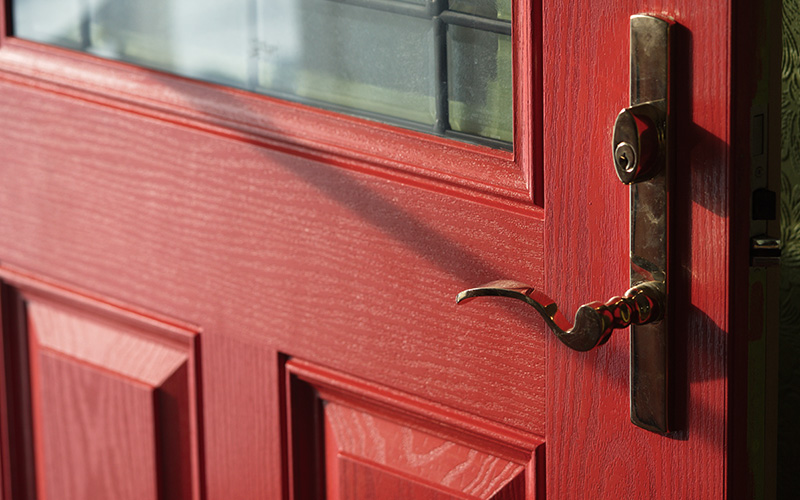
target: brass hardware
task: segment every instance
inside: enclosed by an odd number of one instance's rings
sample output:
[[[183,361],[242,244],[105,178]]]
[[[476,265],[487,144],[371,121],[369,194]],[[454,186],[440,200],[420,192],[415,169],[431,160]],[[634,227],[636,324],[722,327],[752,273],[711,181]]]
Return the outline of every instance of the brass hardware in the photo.
[[[559,340],[572,349],[579,351],[588,351],[608,341],[614,329],[625,328],[632,324],[646,324],[662,319],[665,305],[665,297],[662,282],[646,282],[628,290],[623,297],[614,297],[605,302],[594,302],[581,306],[576,313],[574,326],[570,325],[553,300],[543,293],[525,284],[513,281],[499,280],[482,286],[460,292],[457,297],[457,303],[467,302],[477,297],[488,296],[499,296],[517,299],[529,304],[540,314]]]
[[[662,282],[665,296],[669,296],[668,264],[669,228],[668,218],[671,138],[669,90],[670,77],[670,41],[673,22],[645,15],[633,15],[630,22],[630,110],[646,109],[656,124],[658,149],[652,153],[653,162],[646,174],[630,183],[630,286],[653,280]],[[654,432],[665,433],[669,432],[669,305],[667,300],[663,321],[631,326],[630,333],[630,414],[632,423]]]
[[[646,15],[633,15],[630,20],[630,106],[619,113],[615,122],[612,147],[613,161],[617,175],[623,183],[630,186],[630,288],[623,297],[614,297],[605,303],[594,302],[581,306],[576,313],[574,326],[570,325],[553,300],[542,293],[522,283],[511,281],[497,281],[458,293],[458,304],[480,296],[500,296],[518,299],[534,307],[562,343],[577,351],[588,351],[608,341],[613,330],[631,326],[630,351],[630,389],[631,421],[642,428],[662,434],[669,432],[668,363],[668,207],[670,168],[670,118],[669,87],[670,39],[673,22]]]
[[[666,159],[666,119],[665,100],[638,104],[623,110],[619,113],[614,126],[613,144],[614,158],[617,175],[624,184],[630,184],[649,180],[663,170]]]

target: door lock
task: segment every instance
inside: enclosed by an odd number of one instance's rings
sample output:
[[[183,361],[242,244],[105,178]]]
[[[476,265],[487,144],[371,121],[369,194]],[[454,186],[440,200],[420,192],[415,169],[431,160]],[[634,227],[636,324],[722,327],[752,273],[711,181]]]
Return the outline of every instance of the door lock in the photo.
[[[630,398],[632,423],[648,430],[663,434],[669,432],[668,361],[669,284],[668,279],[668,204],[670,169],[670,115],[669,90],[670,38],[674,22],[647,15],[633,15],[630,20],[630,106],[619,113],[615,121],[612,146],[613,160],[617,176],[630,190],[630,289],[621,297],[615,297],[606,302],[593,302],[579,307],[572,326],[559,311],[556,303],[546,295],[525,284],[512,281],[498,281],[460,292],[457,297],[457,304],[482,296],[498,296],[518,299],[534,307],[562,343],[577,351],[588,351],[607,342],[614,330],[631,326],[630,349]]]
[[[622,110],[617,117],[614,127],[613,141],[614,161],[618,177],[625,185],[649,180],[663,170],[666,159],[666,100],[662,99],[658,101],[638,104]]]

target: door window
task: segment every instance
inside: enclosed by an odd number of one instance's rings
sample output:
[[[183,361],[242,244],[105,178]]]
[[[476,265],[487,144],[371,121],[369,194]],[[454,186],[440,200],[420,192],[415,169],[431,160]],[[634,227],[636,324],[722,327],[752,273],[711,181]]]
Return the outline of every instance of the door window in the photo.
[[[152,0],[129,2],[107,0],[13,0],[14,36],[179,74],[365,117],[411,129],[511,150],[512,134],[512,72],[510,0],[418,0]]]

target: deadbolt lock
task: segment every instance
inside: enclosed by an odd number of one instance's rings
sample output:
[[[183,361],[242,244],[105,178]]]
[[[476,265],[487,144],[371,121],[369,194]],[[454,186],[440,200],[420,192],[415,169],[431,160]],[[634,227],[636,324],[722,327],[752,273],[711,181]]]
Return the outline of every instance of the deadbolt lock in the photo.
[[[648,180],[652,178],[664,169],[666,158],[666,101],[663,100],[641,103],[622,110],[616,118],[613,136],[613,156],[617,175],[624,184],[631,184]]]

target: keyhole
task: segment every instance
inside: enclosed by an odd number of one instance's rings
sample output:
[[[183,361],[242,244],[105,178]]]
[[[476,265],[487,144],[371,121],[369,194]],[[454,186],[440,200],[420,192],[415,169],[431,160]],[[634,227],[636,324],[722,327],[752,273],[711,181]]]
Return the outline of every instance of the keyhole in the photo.
[[[626,153],[623,152],[618,158],[618,163],[621,168],[626,169],[627,167],[629,162]]]
[[[618,171],[630,173],[636,168],[636,153],[633,147],[628,142],[620,142],[615,149],[615,161]]]

